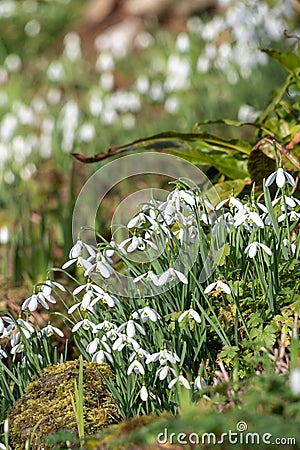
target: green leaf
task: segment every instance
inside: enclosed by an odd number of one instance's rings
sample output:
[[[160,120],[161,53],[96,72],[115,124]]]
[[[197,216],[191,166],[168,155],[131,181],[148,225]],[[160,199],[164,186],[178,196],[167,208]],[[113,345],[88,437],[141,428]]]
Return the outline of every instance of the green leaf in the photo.
[[[290,72],[292,72],[300,67],[300,56],[291,51],[289,52],[282,52],[274,50],[266,49],[261,49],[262,51],[266,53],[272,58],[278,62],[285,68]]]
[[[109,148],[106,152],[101,152],[91,157],[73,153],[73,156],[82,162],[87,163],[91,163],[101,161],[113,156],[118,156],[124,153],[146,151],[155,151],[175,155],[196,164],[207,164],[211,165],[230,178],[243,178],[248,176],[246,158],[251,152],[251,145],[243,140],[235,139],[223,139],[211,134],[203,132],[199,133],[183,133],[172,131],[160,133],[146,138],[136,140],[128,144],[121,146]]]

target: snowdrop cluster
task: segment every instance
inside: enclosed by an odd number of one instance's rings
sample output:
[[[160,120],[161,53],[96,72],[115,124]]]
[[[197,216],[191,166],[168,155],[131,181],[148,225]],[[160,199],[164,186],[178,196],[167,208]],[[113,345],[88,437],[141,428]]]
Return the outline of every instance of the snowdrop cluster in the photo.
[[[203,365],[211,344],[201,345],[207,332],[212,332],[215,326],[208,315],[215,302],[226,305],[236,301],[236,291],[234,285],[239,276],[241,281],[250,270],[252,284],[256,276],[258,281],[255,288],[268,301],[269,290],[264,291],[265,279],[260,281],[261,271],[270,267],[282,258],[286,260],[299,254],[300,247],[298,235],[289,231],[289,226],[299,222],[300,201],[294,197],[291,189],[295,188],[295,179],[280,166],[266,181],[263,194],[257,199],[252,197],[241,200],[232,196],[214,205],[202,198],[199,190],[188,188],[179,181],[164,201],[154,201],[140,206],[140,210],[127,224],[128,231],[133,236],[119,243],[115,242],[93,246],[79,239],[70,250],[69,259],[63,266],[64,270],[74,269],[78,279],[77,286],[70,292],[72,300],[68,307],[68,322],[82,353],[92,361],[109,364],[118,375],[118,383],[131,383],[134,394],[139,396],[137,401],[161,404],[165,401],[164,394],[174,399],[178,390],[185,389],[195,394],[205,388]],[[0,318],[0,328],[1,338],[10,344],[0,348],[0,357],[5,358],[19,354],[25,365],[24,340],[30,341],[36,333],[49,340],[54,334],[63,338],[63,331],[49,323],[38,331],[29,316],[39,308],[49,309],[56,301],[53,289],[66,290],[59,282],[49,280],[37,287],[33,294],[22,303],[22,315],[16,320],[6,315]],[[201,251],[187,274],[173,268],[172,262],[184,244],[179,231],[184,228],[185,240],[192,250],[194,236],[201,234],[208,242],[214,231],[222,222],[229,251],[226,270],[223,263],[216,266],[208,281],[201,283],[199,277],[203,262]],[[120,276],[116,266],[122,271],[132,272],[132,285],[141,291],[139,296],[123,296],[110,291],[111,279]],[[131,254],[157,251],[157,235],[167,243],[162,252],[157,254],[156,258],[143,263],[132,263]],[[144,296],[143,283],[156,287],[169,286],[171,279],[176,282],[159,295]],[[269,188],[272,183],[277,187],[276,195],[271,200]],[[233,279],[224,275],[232,270],[235,274]],[[230,257],[231,251],[235,256],[233,266]]]

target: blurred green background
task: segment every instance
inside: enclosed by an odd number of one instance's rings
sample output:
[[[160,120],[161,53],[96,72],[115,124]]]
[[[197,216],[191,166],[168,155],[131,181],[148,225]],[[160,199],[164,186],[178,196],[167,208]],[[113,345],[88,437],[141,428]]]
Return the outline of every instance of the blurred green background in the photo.
[[[259,49],[272,45],[279,49],[291,45],[284,40],[284,29],[297,34],[298,18],[297,2],[290,0],[283,2],[277,1],[245,2],[238,0],[162,0],[158,1],[120,0],[17,0],[0,0],[0,283],[3,287],[35,282],[44,279],[50,266],[59,266],[66,257],[72,242],[71,228],[72,210],[76,196],[91,172],[100,165],[86,166],[74,160],[70,153],[75,152],[88,156],[104,151],[112,145],[123,144],[137,138],[167,130],[193,131],[196,123],[208,119],[226,118],[253,121],[265,106],[272,93],[285,79],[286,73]],[[107,218],[118,200],[114,198],[107,203]],[[222,127],[215,125],[214,130],[224,134]],[[105,229],[105,215],[102,220]]]

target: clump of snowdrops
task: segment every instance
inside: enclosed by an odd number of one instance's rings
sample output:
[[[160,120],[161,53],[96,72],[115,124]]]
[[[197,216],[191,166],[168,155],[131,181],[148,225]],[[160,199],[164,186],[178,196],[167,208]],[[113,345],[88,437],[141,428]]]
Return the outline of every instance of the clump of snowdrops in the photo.
[[[26,371],[29,375],[58,358],[49,338],[54,334],[63,336],[63,331],[49,323],[40,329],[31,318],[37,308],[51,309],[60,297],[63,302],[61,291],[68,290],[70,299],[66,307],[65,324],[72,330],[75,343],[86,360],[109,363],[115,375],[115,381],[106,380],[123,417],[167,410],[177,412],[181,390],[187,390],[195,401],[213,380],[217,362],[223,361],[239,378],[255,372],[255,358],[261,347],[274,344],[280,332],[273,319],[285,305],[292,303],[297,287],[298,260],[300,248],[298,234],[300,201],[293,195],[297,184],[291,175],[280,166],[263,184],[263,192],[255,197],[253,188],[250,195],[241,199],[232,196],[214,205],[197,186],[193,187],[183,180],[178,180],[164,201],[154,199],[143,205],[126,226],[127,239],[108,242],[98,235],[98,245],[92,245],[84,240],[85,229],[70,251],[69,259],[62,268],[51,271],[48,280],[35,286],[33,294],[22,303],[20,317],[16,320],[6,314],[0,318],[1,337],[8,345],[1,349],[1,358],[11,360],[9,370],[1,360],[0,380],[4,387],[3,377],[8,374],[16,386]],[[61,270],[68,276],[68,286],[74,282],[73,291],[50,279],[50,275]],[[11,395],[8,384],[4,391],[4,397]]]

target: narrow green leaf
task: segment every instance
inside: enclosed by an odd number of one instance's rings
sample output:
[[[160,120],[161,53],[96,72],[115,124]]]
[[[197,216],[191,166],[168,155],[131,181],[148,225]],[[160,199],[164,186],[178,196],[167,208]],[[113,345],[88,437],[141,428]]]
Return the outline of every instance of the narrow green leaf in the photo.
[[[290,72],[292,72],[296,69],[300,67],[300,56],[291,51],[289,52],[280,52],[280,51],[263,48],[261,51],[268,54],[269,56],[278,62],[285,68]]]

